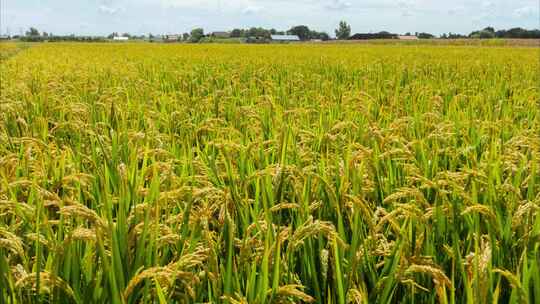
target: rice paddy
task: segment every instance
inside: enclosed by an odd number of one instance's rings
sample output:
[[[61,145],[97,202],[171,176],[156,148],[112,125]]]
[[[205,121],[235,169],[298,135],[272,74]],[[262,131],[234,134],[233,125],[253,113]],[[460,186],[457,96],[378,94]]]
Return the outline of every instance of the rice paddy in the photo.
[[[540,303],[540,48],[407,45],[261,45],[66,44],[0,45],[0,303],[489,303]]]

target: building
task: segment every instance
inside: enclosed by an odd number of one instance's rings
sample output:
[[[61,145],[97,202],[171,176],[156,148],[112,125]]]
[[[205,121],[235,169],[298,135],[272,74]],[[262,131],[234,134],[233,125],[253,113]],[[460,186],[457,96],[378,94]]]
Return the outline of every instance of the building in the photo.
[[[172,35],[166,35],[163,37],[163,41],[166,42],[177,42],[182,40],[181,35],[178,35],[174,34]]]
[[[0,40],[8,40],[11,38],[7,35],[0,35]]]
[[[271,35],[271,40],[274,42],[296,42],[300,41],[300,38],[296,35]]]
[[[129,37],[119,36],[115,36],[114,38],[113,36],[113,41],[128,41],[129,39]]]
[[[416,36],[412,35],[401,35],[397,37],[401,40],[416,40],[420,39]]]
[[[350,37],[349,40],[361,40],[382,39],[397,39],[399,35],[382,31],[384,32],[374,33],[358,33]]]
[[[269,43],[269,41],[267,38],[259,36],[249,36],[244,40],[246,43],[261,44]]]
[[[225,38],[230,38],[231,34],[228,32],[216,31],[218,32],[213,32],[209,35],[212,37],[217,38],[227,39]]]

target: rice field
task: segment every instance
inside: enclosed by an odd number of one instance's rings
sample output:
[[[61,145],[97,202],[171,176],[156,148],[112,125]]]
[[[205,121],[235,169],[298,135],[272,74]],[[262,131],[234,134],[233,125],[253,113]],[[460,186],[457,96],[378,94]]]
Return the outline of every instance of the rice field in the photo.
[[[0,98],[0,303],[517,303],[540,303],[540,48],[461,46],[341,44],[321,45],[239,45],[63,44],[1,45]]]

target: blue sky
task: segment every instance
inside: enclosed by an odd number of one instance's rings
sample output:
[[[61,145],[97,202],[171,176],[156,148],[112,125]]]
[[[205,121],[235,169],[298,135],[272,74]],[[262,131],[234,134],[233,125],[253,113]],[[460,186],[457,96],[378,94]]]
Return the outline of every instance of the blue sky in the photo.
[[[305,24],[316,30],[323,30],[332,34],[340,20],[346,20],[351,24],[353,32],[365,32],[385,30],[398,33],[424,31],[435,33],[452,32],[465,33],[491,25],[497,28],[523,27],[528,28],[540,28],[540,0],[452,0],[448,1],[438,0],[182,0],[0,0],[0,32],[16,34],[32,25],[42,31],[52,32],[56,34],[108,34],[112,32],[129,32],[133,34],[154,33],[183,33],[195,27],[203,27],[206,31],[225,30],[237,27],[244,28],[254,26],[272,27],[283,30],[298,24]]]

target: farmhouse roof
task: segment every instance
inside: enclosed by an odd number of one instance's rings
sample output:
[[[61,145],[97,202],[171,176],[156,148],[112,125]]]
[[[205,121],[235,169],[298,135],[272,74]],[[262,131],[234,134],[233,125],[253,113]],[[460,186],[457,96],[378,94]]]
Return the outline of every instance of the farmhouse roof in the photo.
[[[401,40],[418,40],[418,37],[413,35],[401,35],[397,37]]]
[[[273,40],[280,41],[300,41],[300,38],[296,35],[271,35],[271,39]]]

